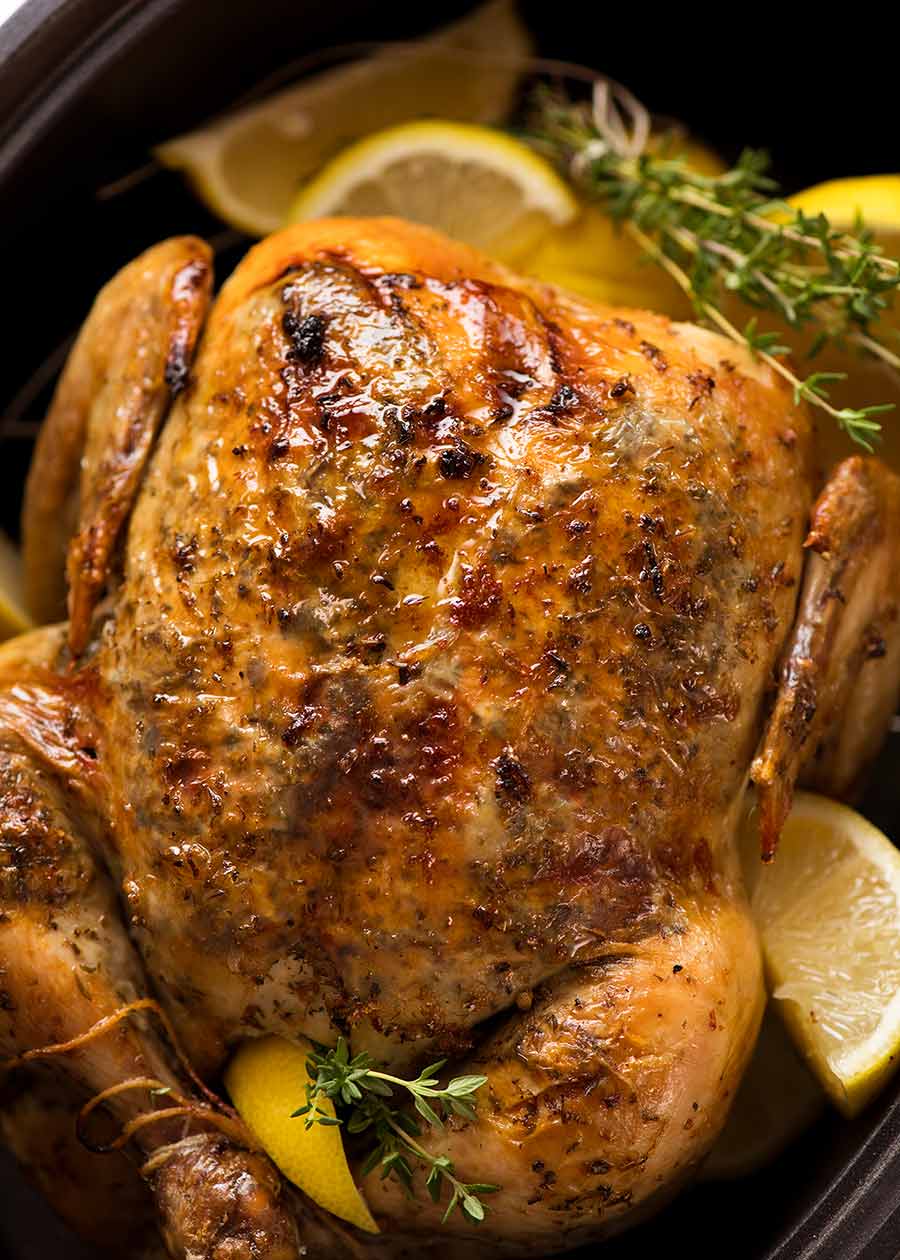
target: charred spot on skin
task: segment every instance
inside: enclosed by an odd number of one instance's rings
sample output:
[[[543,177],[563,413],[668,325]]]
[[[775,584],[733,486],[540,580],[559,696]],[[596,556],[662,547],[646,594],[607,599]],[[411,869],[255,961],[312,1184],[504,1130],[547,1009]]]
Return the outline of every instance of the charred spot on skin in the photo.
[[[443,395],[438,395],[427,403],[423,409],[423,414],[429,421],[435,421],[444,417],[447,411],[447,402]]]
[[[551,410],[558,411],[566,410],[575,406],[579,400],[579,396],[572,386],[564,382],[555,391],[548,405]]]
[[[386,273],[381,278],[381,282],[390,287],[395,287],[407,290],[415,290],[421,288],[423,284],[422,278],[412,273]]]
[[[179,337],[171,346],[165,363],[164,376],[165,382],[173,399],[183,392],[186,388],[190,380],[189,351],[185,339]]]
[[[692,410],[703,400],[713,393],[716,383],[714,378],[706,373],[698,371],[689,373],[687,379],[689,384],[695,392],[687,408]]]
[[[484,927],[488,929],[493,926],[496,917],[494,912],[487,907],[479,905],[472,909],[472,917]]]
[[[559,680],[570,673],[571,668],[569,664],[555,649],[549,648],[544,654],[545,660]]]
[[[576,406],[579,401],[579,396],[569,384],[564,382],[557,387],[547,404],[532,414],[532,419],[541,417],[546,418],[556,423],[558,416]]]
[[[653,365],[658,372],[663,373],[668,370],[668,362],[662,351],[654,344],[645,340],[641,340],[639,348],[641,352]]]
[[[171,341],[164,370],[164,379],[173,399],[185,390],[190,380],[190,367],[196,330],[190,323],[179,322]],[[174,280],[172,296],[176,303],[187,301],[193,305],[196,294],[204,287],[209,275],[209,267],[204,261],[195,260],[179,270]]]
[[[640,574],[641,581],[650,581],[655,598],[660,599],[664,592],[664,581],[654,545],[650,540],[644,540],[643,545],[646,565]]]
[[[385,410],[385,418],[393,428],[396,439],[399,445],[404,446],[408,445],[414,441],[416,434],[416,414],[411,408],[392,406]]]
[[[441,476],[449,480],[464,480],[469,478],[477,467],[485,462],[485,456],[473,448],[461,438],[456,438],[452,447],[446,448],[441,452],[438,461],[438,470]]]
[[[590,524],[586,521],[577,518],[570,521],[565,527],[567,535],[573,540],[585,533],[590,529]]]
[[[270,462],[276,462],[289,453],[290,449],[290,441],[287,435],[282,434],[273,439],[270,445],[268,457]]]
[[[402,662],[397,665],[398,685],[405,686],[415,678],[419,677],[422,672],[422,666],[420,662],[410,663],[406,663]]]
[[[665,536],[665,524],[662,518],[658,516],[656,517],[651,516],[647,513],[642,513],[638,519],[638,524],[642,531],[649,533],[660,533]]]
[[[189,574],[194,571],[198,550],[198,544],[196,536],[189,538],[177,533],[172,551],[172,557],[179,576]]]
[[[529,776],[519,760],[514,755],[510,748],[506,748],[492,763],[495,774],[495,794],[498,800],[519,804],[529,801],[531,794],[531,785]]]
[[[317,365],[321,360],[323,354],[326,325],[327,321],[323,315],[311,314],[301,318],[292,310],[286,310],[282,318],[282,328],[291,345],[289,357],[309,367]],[[288,289],[285,300],[289,300],[292,295]]]

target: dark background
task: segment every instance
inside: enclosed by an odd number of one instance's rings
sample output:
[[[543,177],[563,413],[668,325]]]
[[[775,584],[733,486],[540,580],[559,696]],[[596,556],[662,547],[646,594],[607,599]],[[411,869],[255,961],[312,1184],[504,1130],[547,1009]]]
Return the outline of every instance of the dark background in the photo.
[[[350,40],[408,37],[470,6],[290,0],[131,0],[33,0],[0,31],[0,259],[7,297],[0,371],[0,415],[38,416],[61,352],[101,282],[144,246],[173,232],[216,233],[220,228],[170,174],[158,174],[119,199],[97,203],[95,189],[143,164],[149,145],[198,122],[249,90],[265,75],[311,49]],[[899,169],[895,73],[890,68],[893,32],[879,29],[878,9],[868,5],[825,20],[824,10],[644,5],[524,1],[522,7],[546,54],[590,65],[627,84],[652,110],[679,118],[731,159],[745,144],[766,148],[787,191],[828,177]],[[660,1219],[601,1251],[610,1260],[690,1254],[696,1260],[895,1260],[900,1254],[900,1087],[851,1125],[830,1115],[764,1174],[736,1185],[702,1186],[682,1196]],[[65,1260],[84,1254],[68,1245],[42,1203],[9,1171],[1,1167],[0,1255],[11,1260]],[[897,834],[900,815],[897,736],[882,756],[865,809],[874,822]],[[30,444],[8,435],[0,447],[0,521],[14,531]]]

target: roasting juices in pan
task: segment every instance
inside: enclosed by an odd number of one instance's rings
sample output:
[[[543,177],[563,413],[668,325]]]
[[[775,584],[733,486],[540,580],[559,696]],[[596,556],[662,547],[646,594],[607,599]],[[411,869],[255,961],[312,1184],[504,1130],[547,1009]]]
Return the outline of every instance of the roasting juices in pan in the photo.
[[[838,183],[785,202],[753,153],[731,168],[606,79],[527,59],[529,40],[508,4],[494,3],[427,42],[333,66],[158,150],[236,230],[260,235],[230,275],[218,277],[210,244],[190,235],[151,244],[99,293],[66,362],[36,445],[23,508],[23,586],[9,604],[35,623],[0,647],[2,1050],[19,1090],[3,1111],[3,1135],[68,1220],[98,1243],[125,1242],[124,1217],[173,1257],[546,1255],[606,1239],[658,1210],[694,1176],[739,1176],[773,1155],[830,1101],[853,1116],[889,1078],[900,1042],[900,854],[850,806],[893,718],[900,682],[900,482],[875,449],[889,450],[899,177]],[[116,1187],[107,1230],[77,1186],[80,1174]]]

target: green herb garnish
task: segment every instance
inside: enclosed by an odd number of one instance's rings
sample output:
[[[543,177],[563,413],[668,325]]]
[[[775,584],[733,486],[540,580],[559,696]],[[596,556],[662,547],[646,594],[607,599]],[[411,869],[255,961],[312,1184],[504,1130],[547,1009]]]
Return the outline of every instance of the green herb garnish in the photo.
[[[454,1116],[473,1121],[476,1113],[471,1099],[488,1078],[478,1075],[457,1077],[440,1087],[437,1077],[446,1060],[439,1061],[426,1068],[414,1079],[408,1080],[377,1070],[368,1054],[364,1052],[351,1058],[345,1038],[340,1038],[334,1048],[315,1045],[307,1060],[306,1103],[291,1114],[295,1117],[304,1117],[307,1129],[315,1124],[344,1125],[350,1135],[369,1133],[375,1142],[361,1170],[365,1176],[380,1167],[382,1178],[396,1177],[411,1196],[415,1194],[414,1172],[410,1157],[428,1168],[425,1185],[434,1203],[440,1203],[444,1182],[450,1187],[450,1197],[442,1220],[446,1221],[456,1207],[469,1222],[483,1221],[486,1209],[478,1196],[499,1190],[498,1185],[460,1182],[447,1155],[436,1155],[421,1145],[422,1124],[442,1130],[446,1118]],[[405,1091],[412,1099],[416,1117],[392,1102],[396,1090]],[[330,1098],[337,1114],[332,1116],[320,1109],[319,1099]]]
[[[825,215],[807,216],[784,201],[767,173],[768,159],[762,152],[746,151],[732,170],[712,177],[692,171],[680,157],[667,155],[665,143],[648,148],[651,131],[648,112],[627,92],[607,80],[599,80],[591,102],[575,103],[559,93],[543,88],[536,97],[532,139],[590,199],[597,201],[691,297],[698,316],[763,360],[792,385],[796,396],[824,410],[859,444],[870,450],[881,429],[877,416],[893,407],[891,403],[840,409],[829,402],[828,386],[846,374],[819,372],[800,377],[782,360],[791,350],[776,334],[759,332],[754,318],[740,331],[722,311],[723,297],[734,293],[752,307],[773,313],[791,330],[807,329],[814,335],[805,356],[812,358],[828,343],[850,348],[900,369],[900,356],[887,346],[878,322],[900,285],[900,263],[882,252],[861,220],[848,232],[835,229]]]

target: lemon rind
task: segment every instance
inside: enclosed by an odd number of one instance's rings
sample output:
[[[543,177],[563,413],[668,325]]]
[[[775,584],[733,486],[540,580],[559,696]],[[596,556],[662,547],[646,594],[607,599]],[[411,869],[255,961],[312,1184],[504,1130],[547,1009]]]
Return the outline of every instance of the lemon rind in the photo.
[[[884,1007],[876,1026],[868,1036],[843,1052],[826,1053],[809,1031],[796,1003],[789,999],[775,1000],[796,1043],[836,1105],[848,1116],[856,1115],[877,1092],[900,1061],[900,994],[899,990]],[[879,874],[894,893],[898,912],[896,937],[900,942],[900,851],[871,823],[846,805],[812,793],[797,792],[790,820],[794,825],[808,823],[840,834],[849,841],[856,853]],[[764,936],[764,949],[770,982],[782,983],[786,978],[782,967],[773,965],[766,949]]]

